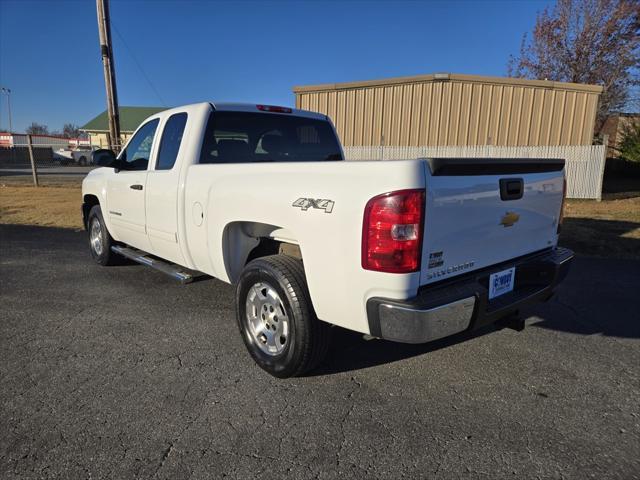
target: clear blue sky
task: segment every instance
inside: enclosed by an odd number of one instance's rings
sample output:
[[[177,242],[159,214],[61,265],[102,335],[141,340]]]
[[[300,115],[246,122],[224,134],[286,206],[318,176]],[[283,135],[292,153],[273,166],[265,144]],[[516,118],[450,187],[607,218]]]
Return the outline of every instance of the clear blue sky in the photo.
[[[118,92],[120,105],[171,106],[209,100],[250,102],[293,105],[294,99],[291,89],[294,85],[340,82],[440,72],[505,76],[508,56],[518,51],[523,32],[532,30],[536,13],[552,2],[546,1],[505,1],[339,2],[294,2],[138,1],[111,0],[111,9]],[[82,125],[105,109],[105,95],[98,41],[95,0],[58,1],[0,0],[0,84],[12,90],[13,129],[20,132],[33,121],[48,125],[50,130],[60,129],[66,121]],[[3,95],[0,110],[0,128],[8,128],[6,99]],[[161,100],[146,80],[145,73],[159,94]]]

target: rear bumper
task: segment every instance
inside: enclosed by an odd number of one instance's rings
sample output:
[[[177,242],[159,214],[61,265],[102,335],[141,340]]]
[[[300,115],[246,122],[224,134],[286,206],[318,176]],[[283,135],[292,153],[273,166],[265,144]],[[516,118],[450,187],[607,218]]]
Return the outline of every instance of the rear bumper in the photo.
[[[555,287],[567,275],[569,267],[574,255],[572,251],[560,247],[527,256],[431,285],[423,287],[416,297],[404,301],[374,297],[367,301],[367,313],[371,335],[390,340],[407,343],[425,343],[468,330],[472,330],[495,322],[500,319],[513,314],[523,307],[549,299]],[[488,297],[488,283],[490,274],[512,267],[516,267],[514,290],[491,300]]]

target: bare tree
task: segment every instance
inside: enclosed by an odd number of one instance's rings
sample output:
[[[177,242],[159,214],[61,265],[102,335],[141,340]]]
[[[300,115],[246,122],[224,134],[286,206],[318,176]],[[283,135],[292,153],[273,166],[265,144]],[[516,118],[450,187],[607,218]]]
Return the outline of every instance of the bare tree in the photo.
[[[74,124],[70,123],[66,123],[65,125],[64,123],[62,135],[67,138],[77,138],[79,137],[81,133],[78,126]]]
[[[518,57],[511,56],[508,64],[509,76],[516,77],[602,85],[604,89],[600,99],[597,122],[599,127],[610,112],[622,109],[632,102],[631,91],[640,84],[639,70],[640,66],[640,2],[636,0],[558,0],[554,8],[539,12],[530,40],[525,32]]]
[[[30,126],[26,128],[26,133],[28,134],[39,135],[45,135],[49,133],[48,127],[46,125],[40,124],[36,122],[32,122]]]

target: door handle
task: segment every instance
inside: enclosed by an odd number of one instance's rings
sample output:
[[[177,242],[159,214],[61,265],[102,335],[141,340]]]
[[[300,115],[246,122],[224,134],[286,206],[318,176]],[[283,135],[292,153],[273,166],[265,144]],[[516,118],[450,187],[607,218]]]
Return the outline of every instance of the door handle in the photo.
[[[133,184],[135,185],[130,185],[130,188],[136,190],[141,190],[143,189],[143,185],[139,184]]]

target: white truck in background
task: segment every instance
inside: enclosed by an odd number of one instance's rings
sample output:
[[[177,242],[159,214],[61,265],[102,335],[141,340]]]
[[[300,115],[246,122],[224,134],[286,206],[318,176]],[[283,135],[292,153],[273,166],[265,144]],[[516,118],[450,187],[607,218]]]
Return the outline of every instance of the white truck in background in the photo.
[[[93,162],[92,160],[93,148],[89,146],[80,146],[71,152],[73,160],[77,165],[82,166],[90,166]]]
[[[68,148],[61,148],[53,152],[54,160],[58,161],[62,165],[69,165],[88,166],[93,163],[92,157],[94,148],[87,146],[80,146],[74,149]]]
[[[236,321],[247,349],[259,366],[278,378],[300,375],[317,366],[327,351],[331,324],[397,342],[424,343],[512,317],[523,306],[548,299],[568,270],[573,252],[557,246],[565,193],[564,160],[504,159],[434,159],[346,162],[332,123],[324,115],[280,106],[201,103],[163,111],[146,119],[117,157],[109,150],[94,151],[94,163],[104,166],[89,172],[83,183],[82,210],[92,256],[100,265],[109,265],[124,256],[166,272],[185,282],[202,273],[236,285]]]

